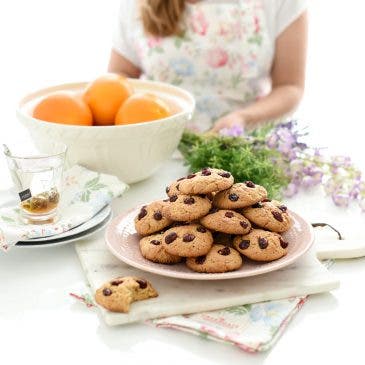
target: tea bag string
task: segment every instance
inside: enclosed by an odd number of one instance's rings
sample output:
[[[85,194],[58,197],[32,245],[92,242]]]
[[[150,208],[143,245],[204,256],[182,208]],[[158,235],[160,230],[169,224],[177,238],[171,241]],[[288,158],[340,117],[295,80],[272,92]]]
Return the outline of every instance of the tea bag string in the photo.
[[[4,154],[9,158],[13,157],[12,156],[11,152],[9,148],[6,144],[3,144]],[[14,174],[15,179],[16,178],[19,187],[20,185],[21,187],[21,182],[17,174]],[[19,167],[15,159],[14,158],[12,162],[17,170],[19,169]]]

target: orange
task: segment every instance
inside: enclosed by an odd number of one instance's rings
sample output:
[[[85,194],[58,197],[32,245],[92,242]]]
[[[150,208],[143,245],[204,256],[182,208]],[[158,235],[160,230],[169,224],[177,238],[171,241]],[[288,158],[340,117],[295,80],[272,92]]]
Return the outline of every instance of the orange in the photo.
[[[33,117],[45,121],[64,124],[75,125],[80,125],[91,126],[93,121],[92,118],[92,114],[89,108],[82,98],[70,92],[56,92],[44,97],[35,107],[33,111]]]
[[[84,93],[84,99],[91,109],[93,116],[95,125],[110,125],[114,124],[114,120],[118,110],[125,100],[133,93],[133,89],[126,78],[120,75],[114,74],[108,74],[98,78],[89,84]]]
[[[124,103],[120,108],[116,116],[115,121],[115,125],[126,124],[131,124],[150,121],[156,120],[168,117],[171,114],[169,106],[161,99],[155,95],[144,93],[146,94],[136,94],[127,99]]]

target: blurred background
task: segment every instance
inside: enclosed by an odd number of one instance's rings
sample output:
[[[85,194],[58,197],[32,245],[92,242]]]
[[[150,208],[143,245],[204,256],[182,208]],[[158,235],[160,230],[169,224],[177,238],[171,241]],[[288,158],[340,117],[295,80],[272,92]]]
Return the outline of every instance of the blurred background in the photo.
[[[16,102],[27,92],[54,84],[92,79],[106,71],[111,44],[112,33],[116,20],[120,0],[97,1],[93,0],[51,0],[14,0],[0,2],[0,32],[1,36],[0,77],[0,97],[1,113],[0,130],[1,142],[24,134],[15,117]],[[360,167],[365,168],[365,160],[358,151],[363,147],[364,114],[363,87],[365,80],[365,53],[363,48],[365,29],[363,17],[365,6],[362,1],[350,0],[345,1],[332,0],[310,1],[310,28],[306,95],[296,115],[300,119],[303,126],[308,126],[310,134],[309,142],[314,145],[328,147],[328,153],[352,155]],[[5,166],[1,160],[0,169]]]

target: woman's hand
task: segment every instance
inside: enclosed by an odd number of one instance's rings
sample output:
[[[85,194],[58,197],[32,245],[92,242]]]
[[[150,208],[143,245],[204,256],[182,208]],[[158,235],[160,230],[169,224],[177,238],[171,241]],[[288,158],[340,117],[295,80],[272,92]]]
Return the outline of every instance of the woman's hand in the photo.
[[[240,127],[244,128],[245,126],[245,119],[242,112],[240,111],[236,111],[228,114],[218,120],[217,120],[215,124],[211,130],[213,132],[218,132],[221,130],[226,128],[229,129],[233,127]]]

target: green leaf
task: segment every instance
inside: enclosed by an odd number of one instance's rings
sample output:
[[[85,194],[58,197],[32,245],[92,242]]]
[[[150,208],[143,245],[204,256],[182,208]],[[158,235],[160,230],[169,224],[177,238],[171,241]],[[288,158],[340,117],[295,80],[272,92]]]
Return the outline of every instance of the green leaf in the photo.
[[[90,180],[85,183],[84,187],[87,189],[98,183],[100,178],[100,175],[99,175],[94,178]]]
[[[243,315],[247,314],[250,309],[243,305],[244,306],[239,306],[227,308],[225,310],[226,312],[231,313],[237,315]]]
[[[84,202],[89,202],[90,198],[90,195],[91,193],[88,189],[87,191],[83,192],[81,196],[81,201]]]
[[[176,36],[175,41],[174,43],[176,48],[180,48],[183,42],[182,38],[178,37],[177,38]]]
[[[258,35],[255,35],[248,39],[248,42],[252,44],[254,44],[261,45],[262,43],[262,36],[257,34]]]
[[[6,222],[13,223],[15,222],[15,220],[9,217],[5,216],[1,216],[1,219]]]
[[[97,184],[91,187],[91,190],[96,191],[106,187],[106,185],[101,183]]]

